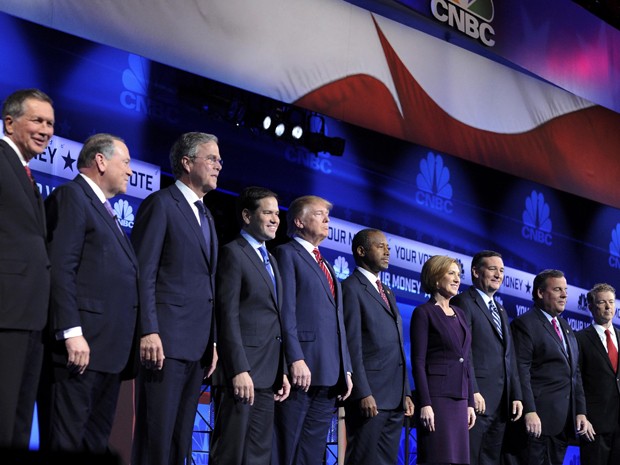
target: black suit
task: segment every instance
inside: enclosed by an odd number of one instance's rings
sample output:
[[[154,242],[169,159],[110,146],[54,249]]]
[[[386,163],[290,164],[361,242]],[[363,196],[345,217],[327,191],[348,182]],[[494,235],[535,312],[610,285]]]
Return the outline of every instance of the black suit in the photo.
[[[138,263],[131,244],[113,217],[108,213],[100,199],[82,176],[78,175],[74,180],[55,189],[46,201],[50,261],[52,265],[52,286],[50,320],[51,337],[57,339],[53,344],[54,376],[52,390],[51,447],[68,450],[85,450],[100,453],[105,452],[115,412],[122,371],[135,362],[135,341],[138,313]],[[90,362],[84,375],[73,374],[66,368],[67,354],[64,340],[56,337],[62,331],[80,326],[90,349]]]
[[[578,414],[586,414],[585,400],[578,363],[579,354],[577,341],[571,328],[563,318],[557,318],[567,346],[566,352],[551,324],[539,308],[533,307],[527,312],[514,320],[511,325],[514,339],[523,398],[524,416],[531,412],[536,412],[540,418],[542,426],[542,433],[539,441],[529,437],[523,463],[549,463],[561,465],[569,438],[575,438],[575,419]],[[550,461],[534,456],[542,451],[539,443],[551,440],[558,445]]]
[[[50,266],[46,249],[46,232],[43,202],[39,193],[32,185],[17,154],[5,141],[0,141],[0,372],[4,375],[0,387],[0,446],[28,448],[34,406],[39,379],[43,351],[41,332],[47,321],[50,281]]]
[[[352,374],[353,388],[351,396],[345,403],[345,416],[347,435],[346,463],[354,465],[387,465],[396,463],[404,417],[405,399],[410,393],[405,354],[403,346],[402,321],[394,296],[390,289],[384,286],[384,290],[389,302],[389,306],[384,302],[378,291],[364,274],[357,269],[342,283],[345,324],[348,344],[353,370]],[[363,417],[360,410],[360,399],[373,395],[380,414],[372,418]]]
[[[210,363],[212,355],[215,272],[217,260],[217,236],[209,213],[210,247],[206,241],[193,208],[175,184],[148,196],[138,210],[131,238],[140,263],[140,300],[141,304],[140,335],[159,333],[166,359],[162,370],[154,371],[141,367],[136,384],[136,424],[132,454],[132,465],[147,465],[184,463],[191,446],[192,429],[204,373],[204,365]]]
[[[252,245],[243,237],[239,237],[222,248],[218,268],[216,302],[216,318],[218,337],[219,364],[214,377],[216,414],[210,454],[210,463],[225,465],[266,465],[270,464],[274,415],[274,392],[282,387],[284,356],[279,304],[282,300],[282,284],[276,261],[271,255],[270,259],[276,282],[276,290],[264,264]],[[232,388],[232,377],[244,372],[249,372],[254,386],[255,396],[254,406],[236,400]]]
[[[609,359],[607,351],[594,327],[590,326],[575,334],[579,345],[580,365],[588,415],[588,419],[592,424],[596,434],[594,442],[582,440],[580,444],[581,464],[586,465],[614,465],[620,463],[620,377],[617,366],[615,372]],[[616,335],[616,340],[620,342],[620,332],[612,327]]]
[[[472,334],[472,370],[474,374],[474,393],[480,393],[485,400],[485,413],[477,416],[475,425],[470,431],[470,465],[484,464],[488,465],[499,464],[506,425],[511,413],[512,400],[521,400],[521,387],[519,381],[516,358],[507,315],[504,308],[494,301],[499,311],[502,328],[502,335],[497,331],[487,304],[475,287],[471,285],[469,289],[451,299],[451,304],[462,309]]]

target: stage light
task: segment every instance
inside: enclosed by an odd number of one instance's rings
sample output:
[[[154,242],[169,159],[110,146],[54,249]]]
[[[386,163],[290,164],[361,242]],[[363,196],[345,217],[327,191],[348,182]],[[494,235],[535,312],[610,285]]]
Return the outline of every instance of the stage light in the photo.
[[[281,137],[285,132],[285,124],[281,122],[275,126],[274,133],[277,137]]]
[[[302,137],[304,132],[302,127],[298,125],[295,125],[291,131],[291,135],[294,139],[298,140]]]
[[[265,117],[263,120],[262,125],[263,129],[268,130],[271,126],[272,122],[272,118],[269,116],[265,116]]]

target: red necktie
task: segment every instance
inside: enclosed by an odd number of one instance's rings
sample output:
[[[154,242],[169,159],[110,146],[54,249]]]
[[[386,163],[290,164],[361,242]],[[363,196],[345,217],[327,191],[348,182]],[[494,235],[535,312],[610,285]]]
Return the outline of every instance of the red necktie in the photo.
[[[383,300],[389,309],[390,308],[391,308],[388,300],[383,287],[380,279],[377,279],[376,283],[380,294]]]
[[[618,362],[618,352],[616,346],[615,346],[611,337],[610,331],[607,328],[605,331],[608,354],[614,372],[617,372]]]
[[[313,250],[313,254],[314,254],[318,264],[321,269],[325,275],[327,279],[332,295],[335,297],[335,288],[333,278],[326,265],[323,259],[319,250],[315,247]]]
[[[31,171],[28,165],[24,165],[24,168],[31,183],[34,185],[34,179]]]

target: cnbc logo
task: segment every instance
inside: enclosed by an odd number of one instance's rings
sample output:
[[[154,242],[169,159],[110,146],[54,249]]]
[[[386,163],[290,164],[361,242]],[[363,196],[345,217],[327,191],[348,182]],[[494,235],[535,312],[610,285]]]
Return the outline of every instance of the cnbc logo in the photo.
[[[134,224],[134,219],[133,208],[127,200],[121,199],[113,204],[114,213],[115,212],[119,222],[123,227],[129,228],[133,228]]]
[[[530,195],[526,198],[525,205],[525,209],[522,215],[523,223],[522,232],[522,236],[526,239],[549,246],[552,245],[552,223],[550,217],[550,212],[549,205],[545,202],[544,195],[533,190]]]
[[[611,240],[609,244],[609,266],[616,269],[620,269],[620,224],[619,222],[611,232]]]
[[[178,110],[175,106],[149,97],[149,88],[158,86],[152,86],[149,79],[150,62],[144,58],[137,55],[130,54],[128,57],[128,63],[129,67],[123,71],[122,78],[122,82],[125,89],[120,95],[120,102],[123,107],[129,110],[145,114],[150,117],[166,121],[172,123],[178,122]]]
[[[494,6],[492,0],[431,0],[430,5],[432,14],[436,20],[446,24],[489,47],[495,46],[495,32],[491,24],[494,17]]]
[[[350,274],[349,264],[344,256],[338,256],[334,262],[333,268],[336,275],[337,279],[342,280],[346,279]]]
[[[416,183],[418,190],[415,197],[417,204],[447,213],[452,213],[453,209],[452,194],[452,187],[450,183],[450,172],[446,166],[444,166],[443,158],[439,155],[429,152],[426,157],[420,161],[420,171],[416,178]]]

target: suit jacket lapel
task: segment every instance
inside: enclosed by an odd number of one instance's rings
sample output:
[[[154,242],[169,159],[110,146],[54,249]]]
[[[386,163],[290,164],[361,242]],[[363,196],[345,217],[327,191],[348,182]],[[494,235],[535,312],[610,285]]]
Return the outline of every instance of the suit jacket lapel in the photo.
[[[601,340],[599,335],[593,325],[590,325],[585,331],[587,336],[590,340],[591,345],[595,348],[600,357],[601,357],[607,362],[603,362],[610,368],[608,369],[613,369],[607,350],[604,344]],[[618,330],[614,329],[618,341],[620,341],[620,338],[618,338]]]
[[[45,222],[45,212],[42,199],[36,187],[33,186],[28,177],[25,169],[17,154],[15,152],[6,142],[0,140],[0,143],[5,144],[5,149],[6,159],[21,187],[27,199],[32,205],[33,209],[28,212],[33,215],[33,219],[39,224],[44,235],[47,234]]]
[[[474,297],[474,299],[479,311],[481,312],[488,321],[497,337],[500,337],[494,322],[493,321],[490,310],[488,306],[482,297],[476,289],[472,286],[470,287],[470,291]],[[497,304],[493,299],[494,304],[495,304],[499,311],[500,308]],[[500,321],[501,319],[501,311],[500,313]],[[503,325],[502,329],[505,327]]]
[[[277,308],[277,300],[272,280],[266,268],[265,264],[258,255],[250,243],[242,237],[238,237],[237,242],[244,253],[264,280],[266,286],[270,289],[270,294]],[[270,261],[272,261],[272,267],[275,277],[275,267],[273,263],[271,254],[269,254]],[[277,280],[276,285],[277,287]]]
[[[313,255],[312,255],[300,244],[294,239],[292,239],[292,245],[297,249],[298,253],[302,258],[309,266],[321,281],[325,291],[328,295],[331,301],[335,304],[334,296],[332,294],[327,279]],[[334,284],[336,287],[336,282],[332,268],[326,260],[325,263],[332,274],[334,280]]]
[[[211,268],[211,264],[209,258],[209,251],[200,225],[193,210],[179,189],[173,184],[170,188],[170,195],[174,198],[181,213],[187,222],[189,227],[194,233],[201,247],[205,259],[209,267]]]
[[[81,175],[77,175],[74,179],[82,188],[90,200],[93,207],[110,229],[112,233],[119,242],[121,247],[128,256],[137,269],[137,259],[133,250],[125,234],[119,229],[119,225],[114,218],[110,215],[101,201],[87,182],[83,179]]]

